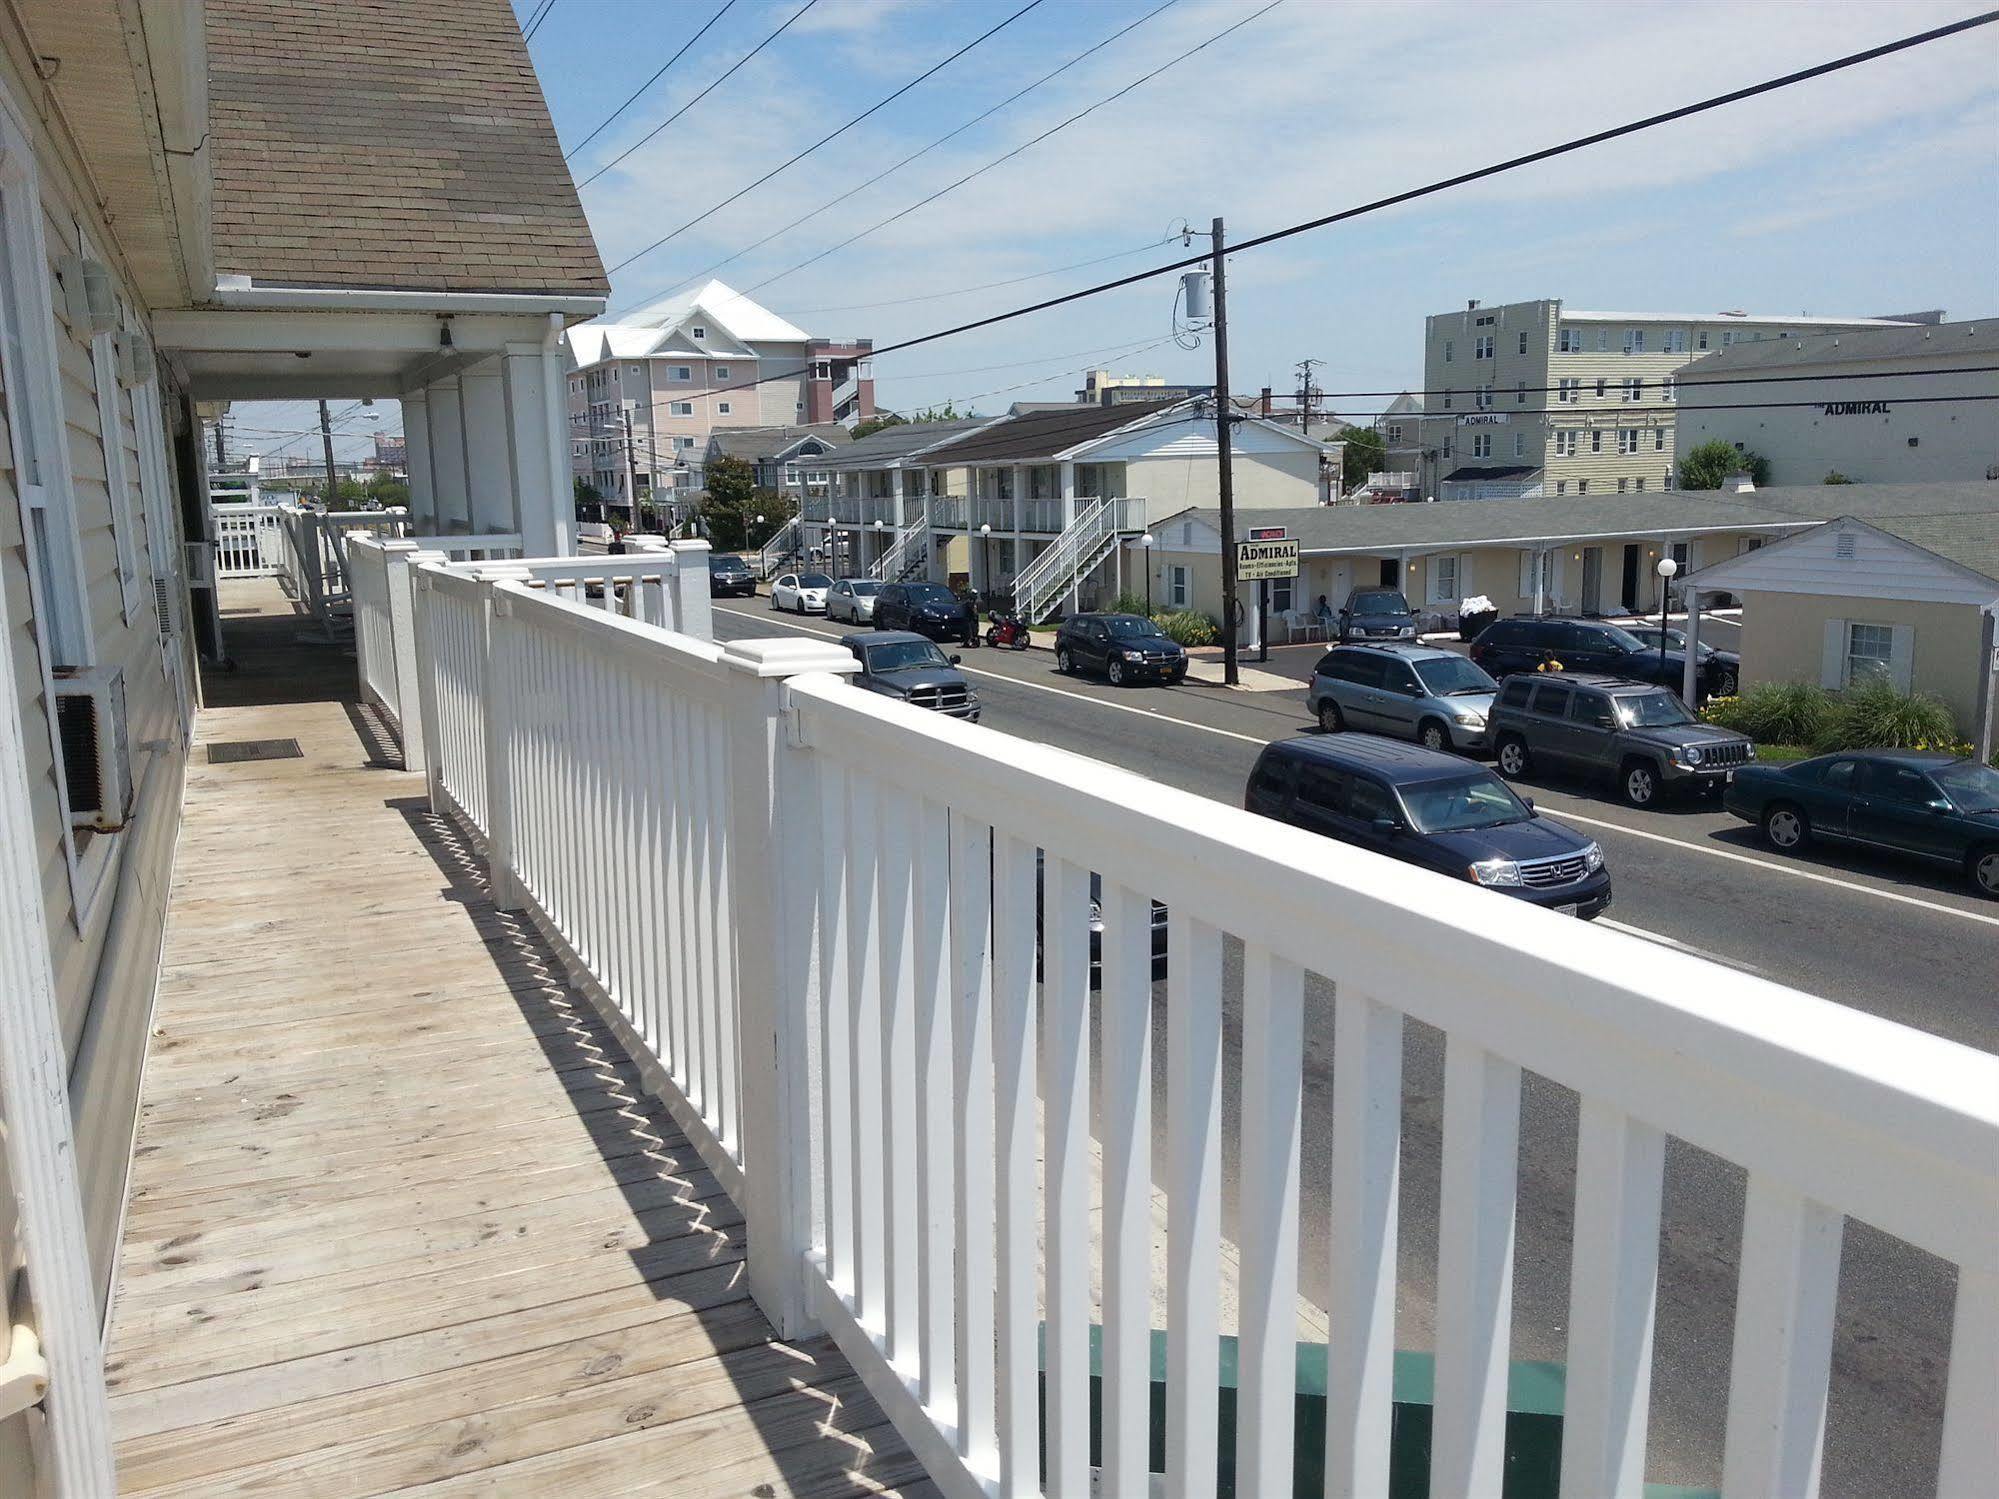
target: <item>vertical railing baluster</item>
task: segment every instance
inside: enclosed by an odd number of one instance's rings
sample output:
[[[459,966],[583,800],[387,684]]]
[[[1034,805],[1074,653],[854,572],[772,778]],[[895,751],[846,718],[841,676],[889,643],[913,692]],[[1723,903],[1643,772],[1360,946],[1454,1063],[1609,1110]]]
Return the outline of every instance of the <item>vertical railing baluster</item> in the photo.
[[[738,1047],[741,1030],[735,945],[740,936],[731,899],[731,854],[725,819],[718,816],[710,819],[710,849],[709,920],[712,937],[710,951],[714,961],[717,1022],[714,1028],[714,1125],[726,1148],[740,1159],[742,1139],[741,1094]],[[712,712],[705,717],[709,793],[713,806],[726,806],[732,793],[729,772],[729,740],[721,714]],[[771,940],[789,940],[784,933],[765,934]]]
[[[1237,1459],[1238,1493],[1262,1495],[1288,1492],[1292,1481],[1297,1328],[1298,1212],[1302,1097],[1303,987],[1301,968],[1257,943],[1244,944],[1239,1192],[1240,1324]]]
[[[925,799],[915,803],[912,877],[915,1031],[913,1142],[917,1188],[913,1215],[917,1225],[917,1255],[921,1270],[918,1303],[920,1397],[935,1419],[955,1421],[954,1319],[956,1302],[953,1233],[953,1120],[958,1103],[953,1084],[951,978],[948,962],[950,919],[950,819],[944,805]]]
[[[673,698],[667,704],[665,793],[668,799],[667,840],[668,876],[667,905],[667,938],[669,945],[668,1021],[669,1069],[684,1096],[691,1093],[692,1019],[693,970],[689,870],[691,859],[688,804],[690,794],[685,723],[689,708],[686,698]]]
[[[1601,1099],[1585,1095],[1580,1103],[1560,1491],[1568,1499],[1626,1495],[1643,1499],[1665,1136]]]
[[[1089,1480],[1090,1383],[1089,1372],[1091,1222],[1089,1128],[1089,872],[1069,860],[1047,858],[1042,891],[1042,975],[1046,1188],[1044,1365],[1045,1369],[1048,1486],[1053,1493],[1086,1493]]]
[[[912,931],[912,809],[907,795],[893,795],[877,799],[879,833],[876,859],[878,967],[881,986],[879,1048],[882,1085],[884,1189],[882,1206],[886,1248],[886,1344],[891,1362],[912,1368],[919,1354],[918,1335],[920,1274],[917,1262],[917,1218],[915,1148],[916,1108],[914,991],[916,980]]]
[[[1431,1493],[1433,1499],[1499,1492],[1503,1480],[1506,1401],[1510,1338],[1519,1112],[1520,1068],[1453,1035],[1446,1042]]]
[[[1993,1403],[1999,1388],[1999,1274],[1987,1268],[1959,1267],[1944,1414],[1943,1433],[1936,1493],[1940,1496],[1973,1494],[1990,1481],[1995,1470]]]
[[[996,1467],[994,1363],[995,1355],[995,1272],[994,995],[990,949],[993,927],[992,840],[989,826],[954,811],[950,818],[950,968],[956,1114],[955,1200],[957,1283],[955,1362],[960,1455],[978,1472]]]
[[[1333,1133],[1329,1206],[1330,1240],[1326,1475],[1328,1499],[1369,1499],[1388,1492],[1393,1386],[1401,1110],[1402,1016],[1344,983],[1336,995],[1333,1082]]]
[[[1041,1494],[1037,1288],[1037,1253],[1036,1114],[1036,848],[1014,837],[995,832],[993,859],[993,1014],[998,1155],[996,1260],[997,1308],[997,1432],[1002,1499],[1022,1499]]]
[[[872,1331],[884,1332],[887,1324],[883,1163],[884,1139],[881,1027],[882,1000],[878,934],[880,917],[875,880],[876,842],[880,821],[877,783],[858,771],[849,771],[845,842],[849,857],[848,974],[854,1187],[855,1259],[854,1292],[857,1317]]]
[[[1166,1431],[1167,1492],[1171,1499],[1213,1499],[1218,1472],[1219,1330],[1216,1289],[1220,1282],[1222,993],[1220,932],[1175,905],[1169,913],[1168,1002],[1168,1349]]]
[[[821,867],[819,884],[818,953],[822,1128],[822,1166],[821,1223],[828,1281],[851,1300],[856,1297],[852,1113],[854,1107],[850,1054],[850,998],[848,966],[850,865],[846,847],[847,774],[830,756],[820,766]]]
[[[1764,1496],[1814,1496],[1818,1493],[1844,1217],[1769,1175],[1752,1170],[1748,1176],[1724,1445],[1722,1492],[1724,1499],[1760,1499]]]
[[[1151,1400],[1151,1090],[1152,902],[1144,894],[1106,879],[1101,892],[1102,919],[1100,1000],[1103,1235],[1102,1429],[1100,1448],[1104,1493],[1143,1493],[1149,1485],[1149,1435]]]
[[[688,832],[688,908],[691,967],[688,1097],[695,1110],[712,1121],[711,1055],[713,1045],[712,1032],[719,1009],[715,989],[717,975],[711,946],[714,935],[709,925],[710,821],[714,814],[708,781],[705,717],[711,710],[705,703],[691,705],[685,725]]]

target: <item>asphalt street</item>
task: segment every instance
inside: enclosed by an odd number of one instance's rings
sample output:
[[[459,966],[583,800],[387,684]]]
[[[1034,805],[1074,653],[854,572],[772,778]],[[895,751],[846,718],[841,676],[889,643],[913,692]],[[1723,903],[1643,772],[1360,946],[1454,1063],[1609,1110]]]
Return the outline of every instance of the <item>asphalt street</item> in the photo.
[[[1988,1051],[1999,1051],[1999,909],[1948,877],[1858,854],[1780,858],[1761,847],[1756,832],[1707,804],[1638,812],[1615,803],[1607,789],[1569,781],[1523,785],[1541,810],[1599,838],[1614,875],[1616,898],[1607,923]],[[1846,1231],[1823,1492],[1836,1497],[1923,1491],[1933,1486],[1954,1287],[1950,1267],[1855,1222]],[[1195,685],[1125,689],[1057,675],[1047,652],[964,652],[992,728],[1115,762],[1142,775],[1235,803],[1262,743],[1311,730],[1300,691],[1246,694]],[[1715,1377],[1730,1349],[1743,1194],[1740,1170],[1677,1143],[1668,1154],[1648,1477],[1663,1483],[1718,1484],[1726,1389]],[[1513,1357],[1563,1359],[1577,1099],[1567,1090],[1530,1075],[1523,1091]],[[1399,1346],[1429,1347],[1435,1280],[1443,1059],[1442,1036],[1412,1022],[1406,1039]],[[1332,987],[1314,978],[1306,1020],[1302,1267],[1307,1295],[1323,1295],[1332,1048]],[[838,636],[852,627],[772,615],[761,600],[716,602],[717,638],[802,631]],[[1230,956],[1228,1045],[1235,1046],[1238,976]],[[1155,996],[1156,1045],[1164,1052],[1164,984]],[[1233,1159],[1237,1099],[1226,1097],[1227,1150]]]

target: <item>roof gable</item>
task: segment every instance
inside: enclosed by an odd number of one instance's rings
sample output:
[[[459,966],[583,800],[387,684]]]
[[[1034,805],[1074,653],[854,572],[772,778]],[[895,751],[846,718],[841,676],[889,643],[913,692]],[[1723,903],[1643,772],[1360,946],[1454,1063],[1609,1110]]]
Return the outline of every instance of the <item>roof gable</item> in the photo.
[[[668,329],[701,324],[711,336],[718,327],[739,345],[810,342],[810,335],[743,294],[715,279],[699,287],[665,298],[635,312],[626,321],[639,326]]]
[[[1112,461],[1152,457],[1219,457],[1219,444],[1213,416],[1190,404],[1165,410],[1129,428],[1078,445],[1059,455],[1064,459]],[[1266,419],[1252,417],[1238,422],[1230,433],[1232,450],[1247,455],[1308,452],[1316,455],[1326,450],[1323,443]]]
[[[1187,402],[1165,402],[1107,407],[1079,405],[1048,411],[1034,411],[1000,420],[937,448],[925,457],[932,466],[1048,462],[1093,440],[1130,427],[1162,411]]]
[[[1912,533],[1906,536],[1852,516],[1841,517],[1690,575],[1703,589],[1970,604],[1989,607],[1999,602],[1999,516],[1898,517],[1887,524]],[[1989,573],[1925,546],[1911,534],[1948,548],[1960,537],[1972,556],[1990,554]]]

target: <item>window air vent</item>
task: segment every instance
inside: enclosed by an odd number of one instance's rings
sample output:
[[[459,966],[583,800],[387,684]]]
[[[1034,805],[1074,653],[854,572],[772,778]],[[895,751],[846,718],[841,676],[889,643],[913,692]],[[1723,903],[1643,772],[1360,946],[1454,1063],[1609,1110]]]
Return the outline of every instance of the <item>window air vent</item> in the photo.
[[[55,702],[64,776],[72,825],[109,833],[123,828],[132,809],[132,783],[124,682],[120,670],[95,667],[66,672],[55,679]]]

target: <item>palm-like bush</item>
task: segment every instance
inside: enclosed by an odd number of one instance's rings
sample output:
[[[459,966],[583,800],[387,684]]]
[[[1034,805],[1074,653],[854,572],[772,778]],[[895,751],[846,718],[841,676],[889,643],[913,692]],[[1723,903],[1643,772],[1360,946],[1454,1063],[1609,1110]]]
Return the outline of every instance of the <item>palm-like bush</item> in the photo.
[[[1930,748],[1956,745],[1958,739],[1954,717],[1948,707],[1936,698],[1920,693],[1903,693],[1886,682],[1877,682],[1855,687],[1839,695],[1811,744],[1821,752],[1866,748]]]
[[[1823,689],[1811,684],[1764,682],[1750,687],[1736,696],[1709,700],[1702,715],[1708,722],[1738,731],[1762,743],[1808,745],[1817,743],[1833,710],[1833,698]]]
[[[1194,611],[1177,611],[1158,615],[1154,620],[1166,635],[1183,646],[1205,646],[1215,644],[1220,638],[1220,630],[1216,622],[1205,615]]]

